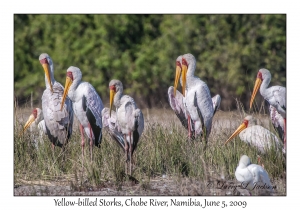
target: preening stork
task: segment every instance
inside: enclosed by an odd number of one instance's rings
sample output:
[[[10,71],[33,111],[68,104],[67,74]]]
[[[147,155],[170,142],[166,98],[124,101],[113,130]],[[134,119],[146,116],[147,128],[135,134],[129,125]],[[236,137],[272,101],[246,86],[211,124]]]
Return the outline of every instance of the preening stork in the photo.
[[[126,163],[125,166],[125,173],[127,173],[128,165],[128,160],[130,165],[130,170],[129,174],[131,175],[132,171],[132,156],[137,146],[139,140],[144,128],[144,119],[141,110],[137,108],[136,104],[133,98],[127,95],[123,95],[123,86],[120,80],[111,80],[109,84],[110,92],[110,118],[111,116],[112,105],[116,106],[116,120],[118,132],[124,136],[124,146]]]
[[[64,90],[63,86],[58,82],[54,78],[54,68],[52,60],[48,54],[43,53],[39,56],[39,60],[43,67],[45,74],[45,78],[46,88],[42,96],[42,110],[45,123],[46,127],[46,132],[48,137],[52,143],[54,149],[54,145],[62,147],[66,144],[71,136],[72,132],[73,120],[73,112],[71,100],[68,98],[62,103],[61,103]]]
[[[256,81],[254,87],[250,102],[250,109],[251,109],[254,99],[258,91],[258,89],[260,89],[260,93],[266,101],[276,109],[279,114],[283,117],[284,121],[284,146],[286,149],[286,88],[281,86],[272,86],[268,88],[268,86],[271,80],[271,74],[269,70],[265,69],[260,69],[258,72]]]
[[[236,179],[241,183],[242,188],[248,189],[248,190],[252,191],[256,189],[260,191],[260,192],[263,191],[268,193],[272,193],[275,191],[274,190],[267,172],[266,171],[262,166],[255,164],[251,164],[250,158],[246,155],[243,155],[240,159],[238,166],[236,169],[235,174]],[[250,194],[251,196],[251,191]]]
[[[245,117],[243,122],[229,138],[225,143],[226,144],[233,140],[235,136],[239,135],[240,139],[246,143],[251,145],[257,148],[261,153],[265,153],[266,151],[270,149],[271,149],[273,145],[277,151],[278,150],[282,148],[282,144],[281,143],[278,139],[276,135],[271,132],[267,129],[259,125],[256,125],[255,119],[251,116],[249,115]],[[281,149],[283,150],[281,151],[285,153],[285,149]]]
[[[205,82],[204,82],[194,75],[195,70],[196,66],[196,61],[195,57],[191,54],[184,54],[186,55],[180,56],[176,59],[176,74],[175,78],[174,87],[170,87],[168,91],[170,105],[177,115],[184,126],[188,129],[189,137],[196,137],[202,134],[206,141],[211,131],[212,123],[212,119],[216,111],[220,107],[221,97],[217,94],[212,100],[208,87]],[[182,86],[182,95],[176,90],[178,83],[179,79]]]
[[[102,140],[102,117],[101,112],[104,106],[100,97],[97,93],[94,88],[90,83],[82,81],[82,74],[80,69],[71,65],[67,70],[65,88],[62,99],[62,105],[67,97],[67,96],[72,100],[74,112],[80,124],[80,129],[82,141],[81,143],[82,151],[82,156],[84,160],[84,148],[85,144],[83,128],[90,141],[89,142],[91,161],[92,159],[92,153],[93,145],[99,148]]]
[[[168,97],[169,103],[171,107],[182,124],[187,130],[189,130],[188,125],[188,113],[187,108],[185,105],[185,98],[177,89],[176,92],[175,96],[174,94],[174,87],[172,86],[170,86],[168,90]],[[219,109],[221,101],[221,98],[219,94],[216,94],[212,99],[214,114],[215,114],[218,109]],[[190,118],[190,124],[192,125],[190,129],[189,134],[190,137],[195,135],[194,130],[194,123]]]
[[[30,128],[30,132],[32,133],[32,137],[36,147],[38,145],[37,140],[34,135],[34,133],[38,131],[39,133],[39,140],[42,141],[43,139],[43,135],[47,135],[45,134],[47,133],[44,119],[42,111],[40,108],[36,108],[34,109],[33,109],[32,113],[29,117],[23,128],[23,132],[29,128]]]
[[[119,132],[118,130],[119,130],[117,126],[117,119],[116,112],[113,110],[110,111],[110,109],[106,107],[102,110],[102,122],[103,128],[106,128],[111,137],[114,139],[123,150],[125,153],[125,142],[122,133]]]

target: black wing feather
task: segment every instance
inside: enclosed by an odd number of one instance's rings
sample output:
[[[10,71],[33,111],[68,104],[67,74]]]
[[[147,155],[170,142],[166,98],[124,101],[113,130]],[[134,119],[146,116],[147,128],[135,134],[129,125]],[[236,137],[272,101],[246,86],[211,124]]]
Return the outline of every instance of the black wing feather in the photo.
[[[86,111],[86,115],[89,122],[95,138],[94,144],[96,145],[94,146],[100,147],[101,142],[102,138],[102,131],[101,127],[97,126],[96,121],[96,119],[92,112],[88,107],[86,102],[86,98],[84,95],[82,101],[83,110]]]

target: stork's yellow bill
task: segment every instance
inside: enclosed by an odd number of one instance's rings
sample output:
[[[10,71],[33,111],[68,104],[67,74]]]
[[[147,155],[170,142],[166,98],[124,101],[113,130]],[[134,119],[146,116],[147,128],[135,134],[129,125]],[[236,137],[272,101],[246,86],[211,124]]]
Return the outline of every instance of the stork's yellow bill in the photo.
[[[250,110],[252,107],[252,105],[256,95],[262,83],[262,76],[261,72],[258,72],[256,81],[254,87],[250,102]]]
[[[63,108],[66,97],[68,94],[69,89],[72,84],[73,80],[68,74],[67,72],[67,74],[66,81],[63,95],[62,99],[61,106],[60,110],[64,109]]]
[[[109,87],[110,89],[110,118],[111,116],[111,112],[113,103],[114,97],[116,93],[116,91],[115,86],[111,86]]]
[[[225,143],[225,145],[228,143],[236,136],[242,131],[247,128],[248,121],[244,121],[236,130],[229,138]]]

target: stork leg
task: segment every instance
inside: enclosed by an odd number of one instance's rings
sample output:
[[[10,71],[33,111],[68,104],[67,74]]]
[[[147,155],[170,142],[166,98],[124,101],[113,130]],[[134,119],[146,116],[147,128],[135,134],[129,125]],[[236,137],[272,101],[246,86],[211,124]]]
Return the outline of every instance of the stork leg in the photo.
[[[262,166],[263,169],[264,167],[264,165],[261,160],[261,158],[258,154],[258,164]]]
[[[92,155],[93,149],[93,136],[92,129],[90,125],[91,124],[88,124],[90,133],[90,145],[89,143],[90,150],[91,162],[93,159],[93,153]]]
[[[192,135],[191,132],[191,118],[189,114],[188,116],[188,136],[190,140]]]
[[[129,173],[131,177],[132,174],[132,148],[133,142],[131,132],[129,132],[130,141],[129,150],[130,167],[129,171],[130,169]]]
[[[83,127],[80,123],[80,129],[82,141],[81,140],[82,154],[82,162],[84,159],[84,149],[85,143],[83,131]]]
[[[55,158],[55,154],[54,147],[55,149],[54,144],[52,141],[52,146],[51,147],[52,151],[53,161]]]
[[[286,152],[286,118],[284,118],[284,148]]]
[[[124,135],[124,139],[125,147],[124,145],[125,153],[125,174],[127,174],[128,164],[128,143],[126,139],[126,134]]]

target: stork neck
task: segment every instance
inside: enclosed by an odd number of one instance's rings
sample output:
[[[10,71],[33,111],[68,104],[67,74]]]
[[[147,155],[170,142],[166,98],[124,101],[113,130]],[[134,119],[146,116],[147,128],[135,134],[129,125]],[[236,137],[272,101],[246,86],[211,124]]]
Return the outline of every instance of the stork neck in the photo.
[[[199,82],[200,79],[197,77],[193,75],[189,76],[187,76],[186,87],[186,88],[190,88],[191,87],[198,82]]]
[[[123,89],[119,89],[116,93],[114,97],[114,105],[117,109],[118,108],[121,106],[121,98],[123,95]]]
[[[191,67],[191,66],[190,64],[187,72],[186,81],[186,88],[190,87],[197,79],[199,79],[198,77],[194,76],[195,68],[195,66]],[[181,74],[180,81],[181,86],[182,84],[182,76]]]
[[[244,164],[244,163],[240,163],[238,167],[241,169],[244,169],[248,167]]]
[[[43,112],[39,113],[36,120],[35,121],[35,122],[37,126],[40,122],[41,121],[43,120],[43,113],[41,113]]]
[[[271,78],[269,77],[267,77],[263,79],[260,89],[260,93],[263,97],[266,96],[268,87],[270,83]]]
[[[81,80],[77,79],[75,79],[70,87],[68,92],[68,96],[73,102],[76,101],[76,91],[78,87],[82,82]]]
[[[187,74],[187,79],[189,77],[193,77],[194,75],[195,70],[196,66],[196,63],[194,62],[190,62],[188,67]]]
[[[49,65],[50,69],[50,72],[49,73],[52,86],[53,86],[55,82],[54,75],[54,69],[53,64],[51,64]],[[49,85],[48,80],[46,74],[45,75],[45,80],[46,88],[49,89],[50,89],[50,83]]]

